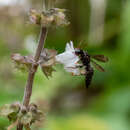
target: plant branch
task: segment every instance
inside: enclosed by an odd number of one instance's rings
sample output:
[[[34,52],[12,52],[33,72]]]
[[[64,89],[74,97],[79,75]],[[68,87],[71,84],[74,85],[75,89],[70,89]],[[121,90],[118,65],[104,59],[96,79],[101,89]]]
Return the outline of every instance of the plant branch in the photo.
[[[23,103],[23,104],[26,108],[29,104],[30,99],[32,92],[32,87],[34,79],[35,74],[37,70],[38,66],[37,61],[38,63],[39,58],[45,42],[47,31],[47,29],[45,28],[41,28],[41,30],[39,42],[36,52],[34,59],[36,64],[32,65],[32,68],[30,69],[27,82],[24,94]]]
[[[25,87],[23,102],[23,106],[28,107],[32,93],[32,91],[33,83],[36,71],[37,71],[38,65],[37,63],[40,57],[40,55],[44,46],[47,33],[47,28],[42,27],[41,30],[40,34],[39,43],[37,48],[36,53],[34,57],[35,63],[37,64],[33,64],[30,70],[28,75],[28,79],[26,85],[26,89]],[[20,122],[17,127],[17,130],[22,130],[23,128],[23,126]]]

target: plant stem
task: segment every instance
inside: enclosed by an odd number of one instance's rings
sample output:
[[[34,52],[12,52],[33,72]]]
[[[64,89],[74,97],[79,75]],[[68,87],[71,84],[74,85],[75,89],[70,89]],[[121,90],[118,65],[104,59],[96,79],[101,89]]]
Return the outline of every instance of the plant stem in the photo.
[[[44,46],[47,33],[47,28],[42,27],[41,30],[40,34],[39,43],[37,48],[36,53],[34,57],[35,63],[37,64],[33,64],[31,69],[30,70],[28,75],[28,79],[26,85],[24,93],[23,102],[23,106],[28,107],[32,93],[32,91],[33,83],[36,71],[37,71],[38,65],[37,63],[40,57],[40,55]],[[22,130],[23,128],[23,126],[20,122],[17,126],[17,130]]]
[[[34,64],[29,72],[28,78],[24,94],[23,103],[23,104],[26,108],[29,104],[30,99],[31,97],[32,91],[32,87],[34,79],[34,77],[38,67],[38,65],[39,64]],[[34,56],[35,63],[39,62],[38,61],[42,50],[45,42],[47,31],[47,29],[46,28],[42,28],[41,31],[39,42],[39,44],[36,51],[35,58]]]

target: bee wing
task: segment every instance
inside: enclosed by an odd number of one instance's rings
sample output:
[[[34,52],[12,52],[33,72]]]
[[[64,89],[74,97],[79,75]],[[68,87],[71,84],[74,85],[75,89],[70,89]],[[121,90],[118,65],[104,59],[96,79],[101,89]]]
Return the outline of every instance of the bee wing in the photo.
[[[95,61],[91,60],[92,63],[95,68],[101,72],[105,72],[104,68],[97,64]]]
[[[103,55],[92,55],[91,57],[96,60],[102,62],[108,62],[108,57],[107,57]]]

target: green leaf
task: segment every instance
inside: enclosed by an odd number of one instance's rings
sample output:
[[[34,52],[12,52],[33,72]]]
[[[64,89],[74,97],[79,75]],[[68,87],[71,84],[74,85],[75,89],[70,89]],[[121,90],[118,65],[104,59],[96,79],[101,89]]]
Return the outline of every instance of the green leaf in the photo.
[[[17,120],[17,114],[19,113],[14,112],[12,114],[11,112],[8,116],[8,118],[10,121],[14,121],[13,122]]]

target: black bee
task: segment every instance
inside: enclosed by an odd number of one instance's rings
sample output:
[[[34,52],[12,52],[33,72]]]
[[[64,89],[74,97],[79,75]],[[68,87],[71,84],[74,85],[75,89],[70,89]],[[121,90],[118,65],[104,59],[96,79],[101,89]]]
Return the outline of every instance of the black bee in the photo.
[[[86,71],[85,77],[86,87],[88,88],[92,80],[92,79],[94,72],[93,68],[91,66],[90,62],[92,62],[92,63],[95,67],[97,69],[102,72],[105,72],[105,70],[99,65],[94,61],[93,60],[93,59],[103,62],[107,62],[108,60],[108,58],[103,55],[96,55],[92,56],[87,53],[87,52],[80,49],[75,49],[75,54],[80,57],[81,63],[82,61],[83,66],[79,66],[82,67],[84,66]]]

